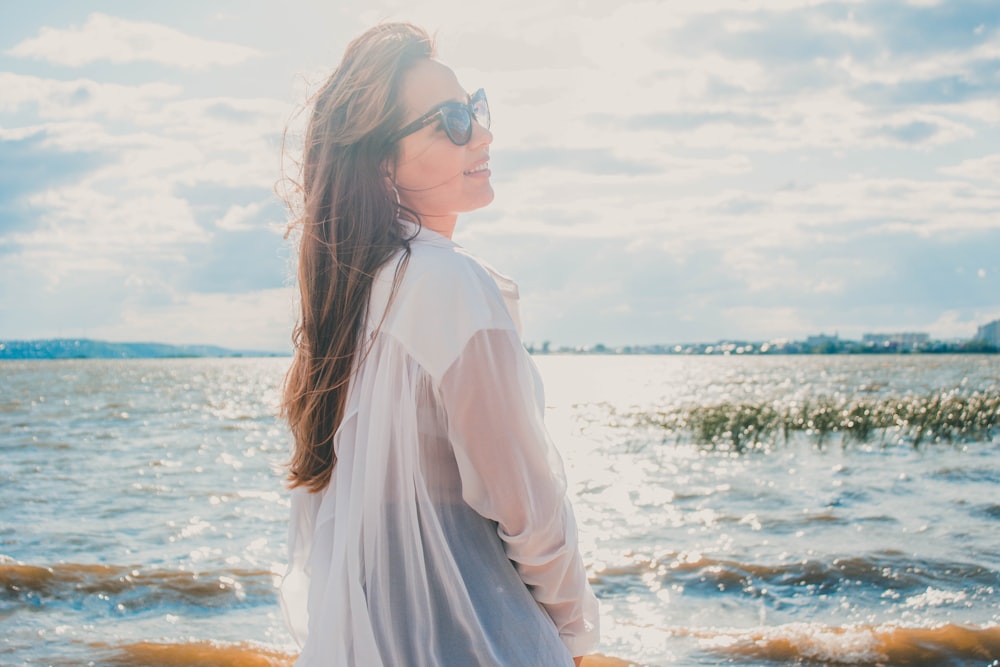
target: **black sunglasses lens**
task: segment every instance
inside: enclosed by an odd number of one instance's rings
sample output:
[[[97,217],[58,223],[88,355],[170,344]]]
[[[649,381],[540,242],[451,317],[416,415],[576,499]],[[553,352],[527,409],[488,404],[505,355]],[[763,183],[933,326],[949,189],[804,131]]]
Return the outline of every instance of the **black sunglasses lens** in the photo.
[[[450,140],[457,145],[465,145],[471,139],[472,127],[472,117],[469,109],[463,105],[449,106],[442,109],[443,122],[443,126]]]
[[[470,105],[475,115],[477,122],[486,129],[490,129],[491,117],[488,102],[485,93],[483,89],[479,89],[472,97],[470,101]]]

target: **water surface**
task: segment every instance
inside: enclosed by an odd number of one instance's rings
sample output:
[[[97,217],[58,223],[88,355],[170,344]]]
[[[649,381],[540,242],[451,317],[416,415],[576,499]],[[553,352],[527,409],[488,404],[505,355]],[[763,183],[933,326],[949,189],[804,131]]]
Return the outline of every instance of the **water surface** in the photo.
[[[829,357],[650,357],[548,356],[535,359],[546,381],[549,427],[564,456],[591,579],[603,606],[603,652],[648,665],[787,664],[986,665],[1000,657],[1000,442],[994,434],[977,440],[913,444],[904,431],[885,433],[869,442],[842,443],[837,433],[820,441],[804,432],[742,452],[699,444],[690,433],[666,431],[634,416],[724,403],[787,406],[823,397],[880,399],[998,392],[1000,359],[995,356]],[[274,586],[283,566],[288,499],[276,470],[287,454],[288,438],[274,416],[287,359],[6,361],[0,370],[0,665],[288,665],[294,652],[280,616]]]

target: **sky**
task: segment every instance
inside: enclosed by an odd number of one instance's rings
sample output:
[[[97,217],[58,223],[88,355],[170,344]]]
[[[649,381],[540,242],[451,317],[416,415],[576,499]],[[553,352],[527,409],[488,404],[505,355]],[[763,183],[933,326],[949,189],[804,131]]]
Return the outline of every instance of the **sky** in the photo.
[[[436,34],[439,55],[468,90],[487,89],[493,118],[493,205],[461,217],[454,240],[519,282],[525,341],[575,346],[790,339],[825,333],[855,340],[868,332],[921,331],[941,339],[966,338],[1000,313],[1000,4],[994,0],[708,0],[688,1],[516,0],[481,4],[446,0],[204,1],[0,2],[0,339],[75,337],[288,351],[294,318],[293,247],[283,236],[289,217],[275,190],[283,175],[282,139],[294,150],[307,97],[336,66],[349,40],[380,20],[412,20]]]

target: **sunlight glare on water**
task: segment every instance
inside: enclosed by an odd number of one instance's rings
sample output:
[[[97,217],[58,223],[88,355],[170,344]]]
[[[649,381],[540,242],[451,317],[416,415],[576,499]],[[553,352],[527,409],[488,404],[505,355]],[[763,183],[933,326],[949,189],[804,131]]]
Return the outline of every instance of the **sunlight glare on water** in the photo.
[[[546,384],[547,424],[563,456],[591,581],[602,602],[603,652],[649,665],[782,664],[986,664],[1000,655],[1000,550],[995,539],[999,518],[1000,449],[996,437],[915,444],[898,428],[868,441],[842,441],[836,433],[821,441],[805,431],[742,450],[699,442],[691,433],[639,417],[725,404],[791,409],[827,397],[888,405],[934,394],[995,396],[1000,380],[998,357],[757,357],[753,358],[552,356],[535,357]],[[189,664],[193,659],[233,665],[286,664],[295,652],[280,615],[274,587],[283,569],[288,498],[279,470],[290,446],[287,432],[275,416],[286,359],[6,362],[0,392],[0,577],[0,664]]]

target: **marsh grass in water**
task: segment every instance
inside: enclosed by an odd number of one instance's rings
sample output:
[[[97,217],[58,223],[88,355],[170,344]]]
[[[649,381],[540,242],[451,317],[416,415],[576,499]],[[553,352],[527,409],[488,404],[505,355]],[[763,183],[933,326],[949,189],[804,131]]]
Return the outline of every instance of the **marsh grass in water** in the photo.
[[[880,443],[905,441],[916,447],[926,443],[945,443],[990,441],[1000,428],[1000,392],[990,391],[963,395],[956,392],[894,398],[844,398],[821,396],[798,403],[779,404],[770,402],[752,403],[723,402],[712,405],[631,413],[617,423],[630,422],[639,426],[659,428],[679,439],[687,435],[700,445],[736,451],[761,448],[779,442],[787,442],[797,434],[803,434],[822,446],[833,436],[839,436],[844,444],[870,442],[877,439]]]

